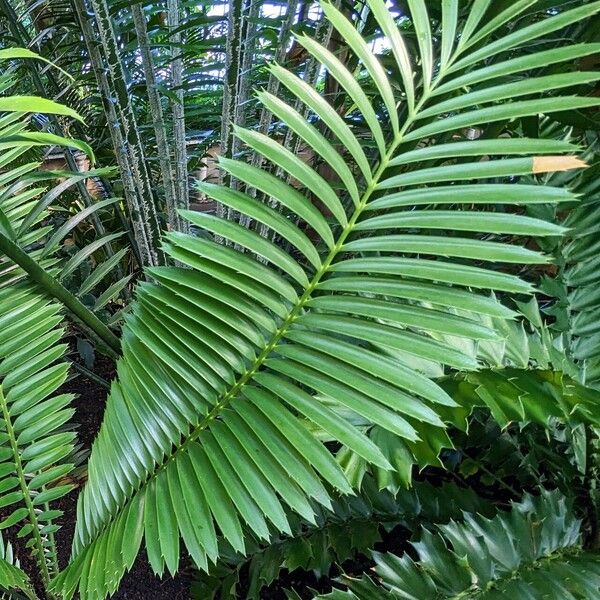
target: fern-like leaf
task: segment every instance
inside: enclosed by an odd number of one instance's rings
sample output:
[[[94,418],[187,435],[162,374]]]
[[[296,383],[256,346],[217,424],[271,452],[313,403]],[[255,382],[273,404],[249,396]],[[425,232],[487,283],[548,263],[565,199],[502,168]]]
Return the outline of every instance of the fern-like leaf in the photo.
[[[0,596],[2,599],[11,600],[25,597],[29,600],[38,600],[28,575],[21,569],[19,561],[14,554],[12,546],[9,542],[5,542],[0,533]]]
[[[58,571],[58,558],[54,536],[59,527],[55,521],[63,515],[51,505],[73,489],[68,476],[73,467],[75,433],[66,426],[74,411],[70,406],[72,394],[55,394],[67,378],[68,364],[62,360],[67,346],[59,341],[63,337],[61,306],[47,297],[37,286],[24,281],[24,272],[0,252],[0,503],[3,513],[0,529],[18,526],[17,535],[22,538],[36,560],[41,580],[46,588]],[[18,165],[17,161],[33,146],[49,143],[73,144],[56,136],[26,131],[26,123],[21,112],[10,112],[0,118],[0,207],[0,237],[3,242],[28,249],[32,259],[52,271],[57,260],[53,257],[43,258],[40,246],[51,228],[43,223],[47,215],[45,197],[54,197],[51,192],[43,196],[44,188],[37,186],[33,172],[39,164],[35,162]],[[7,588],[18,588],[30,597],[32,592],[18,565],[0,566],[0,585]],[[23,103],[23,110],[43,109],[44,103],[37,105],[31,99],[31,104]],[[11,551],[8,545],[3,557],[10,562]],[[4,57],[22,53],[18,50],[5,52]],[[7,89],[0,82],[0,94]],[[5,99],[18,103],[11,95]],[[47,178],[40,173],[37,181]]]

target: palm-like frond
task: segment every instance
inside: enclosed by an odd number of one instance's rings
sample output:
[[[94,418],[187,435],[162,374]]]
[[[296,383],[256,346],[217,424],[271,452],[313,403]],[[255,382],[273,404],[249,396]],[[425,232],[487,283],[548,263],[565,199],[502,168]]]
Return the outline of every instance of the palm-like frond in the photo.
[[[448,343],[456,342],[461,350],[481,363],[480,370],[444,375],[443,365],[429,361],[416,361],[406,352],[394,351],[394,357],[436,380],[438,384],[459,406],[443,410],[443,420],[466,432],[474,409],[487,408],[500,427],[504,429],[512,423],[535,424],[546,427],[553,421],[574,426],[583,424],[600,427],[600,416],[597,409],[600,403],[599,391],[582,386],[577,380],[578,371],[574,363],[566,357],[563,336],[555,336],[542,322],[535,297],[526,305],[520,305],[531,320],[531,330],[520,320],[494,320],[484,315],[483,322],[498,330],[503,338],[497,341],[475,343],[459,338],[442,338]],[[394,472],[370,464],[349,448],[343,446],[337,453],[337,459],[354,488],[360,488],[365,475],[371,471],[380,486],[393,491],[410,484],[415,462],[421,470],[429,465],[442,466],[439,455],[442,450],[452,448],[453,444],[450,438],[441,435],[424,437],[416,443],[410,443],[377,426],[369,430],[368,435],[395,468]],[[331,440],[321,434],[321,439]]]
[[[586,147],[585,160],[590,166],[585,171],[553,174],[547,177],[550,185],[559,184],[570,189],[578,198],[577,202],[555,209],[556,216],[569,231],[563,239],[543,240],[543,248],[559,256],[559,269],[555,278],[544,278],[541,287],[542,291],[556,298],[554,305],[545,309],[554,319],[551,330],[562,332],[560,354],[562,365],[554,364],[556,370],[568,370],[570,374],[588,386],[597,386],[600,370],[600,329],[598,323],[600,312],[600,297],[597,291],[598,275],[598,219],[600,215],[600,186],[598,177],[600,170],[598,159],[598,140],[596,139]],[[548,119],[542,131],[543,136],[565,139],[585,139],[586,135],[595,136],[593,132],[583,132]],[[537,209],[544,211],[544,206]]]
[[[19,536],[26,537],[39,566],[40,575],[46,586],[58,570],[56,551],[53,536],[58,527],[54,521],[63,514],[58,510],[51,510],[49,504],[67,494],[74,487],[68,483],[60,484],[74,467],[67,459],[73,452],[74,433],[63,428],[73,412],[69,407],[72,396],[67,394],[51,397],[67,378],[67,363],[59,362],[67,347],[59,343],[62,336],[60,305],[52,302],[36,287],[23,281],[24,272],[3,254],[0,259],[0,408],[0,503],[8,512],[0,524],[0,528],[20,525]],[[34,162],[16,166],[13,162],[30,149],[36,137],[11,147],[17,135],[23,136],[25,124],[20,113],[11,113],[2,119],[0,129],[0,147],[10,148],[0,154],[0,163],[6,170],[0,177],[0,235],[4,242],[29,249],[31,258],[47,269],[56,272],[56,257],[43,255],[45,238],[52,228],[42,223],[47,216],[47,198],[52,199],[52,193],[38,186],[34,172],[39,163]],[[8,589],[16,587],[33,597],[21,571],[4,565],[0,569],[0,585]]]
[[[83,248],[63,265],[55,255],[63,238],[88,216],[114,202],[114,198],[101,202],[80,211],[56,230],[46,222],[49,215],[49,208],[64,190],[94,174],[90,171],[70,175],[66,180],[48,190],[44,184],[48,180],[54,180],[57,174],[38,171],[39,162],[33,161],[19,165],[16,161],[35,146],[53,144],[88,147],[86,143],[66,139],[56,135],[27,130],[21,110],[33,112],[48,110],[60,111],[69,115],[67,107],[32,96],[24,104],[18,96],[4,95],[0,97],[8,113],[0,121],[0,168],[5,169],[0,175],[0,289],[13,285],[24,277],[25,272],[47,292],[61,301],[79,321],[87,324],[92,334],[96,333],[106,346],[118,349],[119,341],[103,322],[83,305],[81,301],[61,284],[59,280],[65,278],[92,254],[123,233],[103,236]],[[124,251],[111,257],[84,280],[79,291],[80,296],[95,288],[123,255]],[[114,293],[114,287],[130,280],[126,276],[105,291]],[[100,295],[97,305],[105,294]]]
[[[39,203],[39,199],[46,190],[38,184],[44,179],[32,177],[33,172],[40,166],[40,162],[27,160],[29,151],[36,145],[47,144],[79,144],[51,134],[30,131],[24,118],[23,113],[29,110],[46,110],[63,111],[58,114],[78,114],[56,103],[40,98],[30,97],[24,102],[21,97],[7,94],[14,85],[14,80],[4,74],[0,83],[0,99],[4,104],[2,110],[7,112],[0,119],[0,170],[0,234],[11,240],[18,240],[22,246],[41,246],[41,242],[51,229],[42,223],[48,215],[46,208],[54,195],[46,203],[45,198]],[[0,258],[0,287],[12,283],[23,275],[3,254]],[[15,48],[3,50],[0,59],[6,60],[23,57],[38,58],[36,54],[24,49]],[[30,255],[37,260],[41,259],[42,249],[38,247]],[[56,259],[48,258],[40,263],[47,268],[55,263]],[[78,147],[85,149],[89,148],[86,144]]]
[[[0,260],[0,503],[4,510],[0,528],[18,527],[17,534],[31,551],[37,563],[41,580],[46,588],[58,571],[58,560],[54,534],[59,528],[56,522],[63,513],[52,505],[74,488],[68,477],[73,468],[75,433],[66,426],[74,411],[70,406],[72,394],[55,394],[67,378],[68,364],[62,359],[68,346],[59,342],[63,336],[61,306],[49,298],[42,287],[25,281],[20,266],[2,253]],[[74,222],[66,225],[53,236],[48,236],[52,228],[44,223],[48,216],[48,207],[66,186],[71,185],[69,180],[49,191],[37,184],[55,176],[36,172],[39,162],[26,162],[20,166],[15,162],[34,146],[46,143],[72,145],[79,144],[54,135],[27,131],[23,113],[12,110],[0,120],[0,164],[4,170],[0,178],[0,247],[12,257],[13,252],[31,262],[53,285],[57,285],[43,267],[54,273],[63,272],[57,267],[56,246]],[[9,564],[10,552],[7,548],[6,563],[0,562],[0,588],[17,588],[31,598],[35,595],[20,570]],[[22,107],[26,110],[43,110],[48,105],[42,99],[32,98]],[[5,106],[19,105],[19,100],[4,94]]]
[[[369,125],[378,156],[375,166],[350,125],[307,83],[275,64],[271,73],[321,121],[319,129],[300,117],[295,109],[267,92],[259,94],[263,104],[307,143],[337,173],[343,193],[278,143],[255,131],[237,130],[240,139],[287,174],[285,180],[238,160],[222,160],[222,167],[233,177],[275,201],[281,212],[245,193],[214,186],[202,188],[216,200],[262,224],[290,243],[290,252],[238,224],[200,213],[184,213],[193,224],[233,245],[221,245],[208,238],[169,233],[164,249],[172,258],[192,268],[149,269],[156,283],[142,284],[123,333],[123,355],[89,464],[89,481],[79,501],[72,565],[57,579],[56,588],[70,598],[78,588],[82,598],[102,598],[116,589],[124,571],[132,565],[143,539],[151,565],[157,573],[177,571],[181,538],[197,565],[203,568],[217,557],[217,529],[236,550],[244,551],[243,527],[266,539],[272,530],[289,531],[282,503],[312,521],[311,501],[330,506],[330,488],[347,495],[352,491],[339,465],[300,420],[307,419],[371,463],[390,470],[389,462],[363,431],[372,424],[412,442],[429,435],[444,434],[443,409],[455,403],[437,384],[379,349],[394,348],[453,367],[474,370],[477,361],[436,337],[446,334],[479,340],[497,339],[497,332],[481,323],[480,314],[509,319],[512,313],[488,292],[531,293],[531,284],[492,266],[504,262],[531,263],[548,261],[535,251],[507,243],[507,236],[560,236],[562,227],[520,215],[514,207],[524,203],[572,201],[573,195],[561,189],[505,183],[508,178],[582,166],[570,144],[534,139],[488,139],[469,142],[452,141],[461,128],[536,114],[599,104],[599,99],[557,95],[536,99],[507,101],[501,84],[506,74],[526,71],[542,59],[535,53],[515,65],[513,58],[490,65],[480,63],[599,11],[599,2],[540,21],[487,43],[475,32],[483,15],[473,11],[455,48],[455,31],[446,20],[441,32],[444,60],[436,59],[424,1],[410,2],[420,41],[422,73],[416,76],[401,35],[383,0],[368,2],[389,44],[404,86],[399,113],[391,80],[353,25],[331,4],[322,4],[328,18],[371,77],[389,116],[379,121],[361,87],[335,55],[306,37],[299,40],[332,74]],[[571,79],[529,80],[529,94],[581,83],[599,76],[573,73]],[[589,45],[563,49],[555,61],[595,52]],[[322,399],[329,398],[363,422],[357,427]],[[286,181],[288,175],[319,200],[324,211]],[[511,212],[472,209],[498,203],[511,207]],[[450,2],[445,16],[450,22],[458,4]],[[460,232],[460,237],[438,235],[440,230]],[[433,307],[414,306],[414,300],[428,300]],[[487,80],[486,88],[464,88]],[[446,308],[460,308],[465,316],[454,314]]]
[[[551,419],[576,426],[582,423],[596,427],[600,426],[598,411],[600,396],[596,390],[587,388],[562,373],[553,371],[506,368],[502,370],[483,370],[476,372],[456,375],[439,382],[441,387],[457,402],[459,408],[444,411],[443,420],[466,432],[474,408],[486,408],[502,428],[514,423],[526,424],[531,423],[547,427]],[[412,444],[378,426],[369,429],[368,436],[393,466],[393,472],[369,463],[350,448],[342,447],[337,454],[337,459],[354,488],[359,488],[366,474],[371,472],[380,486],[393,491],[411,484],[413,467],[416,462],[420,469],[430,465],[440,467],[444,465],[439,456],[441,451],[453,447],[451,439],[429,429],[421,432],[421,440]]]
[[[521,599],[546,598],[578,598],[592,600],[600,594],[600,563],[596,554],[583,552],[581,548],[580,523],[573,515],[567,501],[556,492],[544,492],[538,497],[526,496],[522,502],[514,505],[510,513],[499,514],[491,520],[478,515],[466,514],[464,523],[453,522],[438,527],[436,534],[423,529],[421,540],[413,545],[419,557],[417,562],[406,554],[401,557],[391,554],[373,553],[376,564],[377,583],[371,578],[356,579],[345,577],[341,579],[348,588],[347,592],[336,590],[319,598],[330,600],[422,600],[426,598],[478,598],[489,600],[513,597]]]

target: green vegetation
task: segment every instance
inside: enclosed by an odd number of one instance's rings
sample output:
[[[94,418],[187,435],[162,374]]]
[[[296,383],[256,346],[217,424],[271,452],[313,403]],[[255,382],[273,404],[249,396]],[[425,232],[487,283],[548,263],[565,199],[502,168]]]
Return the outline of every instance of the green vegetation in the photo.
[[[129,5],[109,0],[0,1],[0,438],[0,528],[13,545],[0,543],[0,587],[9,598],[102,599],[115,594],[142,551],[159,578],[194,569],[188,596],[204,600],[248,597],[356,599],[515,598],[590,599],[600,597],[600,409],[598,257],[600,3],[575,0],[335,2],[165,2]],[[67,386],[76,375],[96,383],[103,418],[90,449],[78,441],[78,414]],[[74,502],[77,514],[72,538],[60,527]],[[99,360],[117,367],[111,382],[98,367]],[[72,545],[68,562],[58,551]]]

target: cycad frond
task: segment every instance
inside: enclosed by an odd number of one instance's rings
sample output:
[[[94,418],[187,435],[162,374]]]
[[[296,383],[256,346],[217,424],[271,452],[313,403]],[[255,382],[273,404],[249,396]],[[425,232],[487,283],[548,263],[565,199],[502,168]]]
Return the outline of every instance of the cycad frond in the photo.
[[[598,243],[597,223],[600,216],[600,188],[598,176],[600,166],[597,161],[597,153],[592,156],[594,163],[584,177],[575,182],[574,190],[581,195],[581,203],[572,209],[564,223],[571,229],[570,238],[562,249],[566,265],[563,274],[563,280],[568,292],[567,299],[570,320],[569,331],[572,337],[572,349],[573,356],[583,367],[582,373],[587,384],[597,384],[600,374],[600,330],[598,324],[598,318],[600,314],[600,299],[598,295],[598,265],[599,261],[597,253]]]
[[[341,580],[348,588],[348,592],[336,591],[318,598],[333,600],[422,600],[426,598],[477,598],[492,600],[512,597],[522,599],[547,598],[555,599],[574,598],[593,600],[600,594],[600,564],[597,554],[582,551],[580,536],[580,523],[573,515],[567,501],[556,492],[544,492],[538,497],[526,496],[522,502],[514,505],[510,513],[499,514],[491,520],[478,515],[466,514],[464,523],[453,522],[438,527],[436,534],[423,529],[421,540],[413,545],[420,559],[415,561],[407,554],[401,557],[391,554],[374,553],[377,581],[371,578],[355,579],[345,577]]]
[[[520,29],[489,43],[470,45],[478,23],[467,22],[458,48],[438,67],[424,1],[411,2],[415,26],[420,32],[422,75],[416,76],[400,32],[382,0],[368,2],[389,44],[405,89],[397,113],[392,81],[352,23],[329,3],[322,4],[326,15],[367,71],[389,115],[380,122],[370,111],[371,102],[345,66],[325,48],[303,37],[299,42],[330,71],[370,127],[379,156],[375,163],[349,123],[311,86],[277,64],[270,68],[275,77],[320,120],[319,128],[304,120],[294,108],[266,92],[260,100],[330,165],[341,181],[342,192],[277,142],[257,132],[238,129],[239,138],[286,174],[284,179],[238,160],[222,160],[222,167],[237,180],[270,198],[282,211],[243,192],[205,185],[204,191],[223,204],[266,226],[293,246],[289,252],[250,229],[206,214],[185,212],[186,219],[229,245],[173,232],[166,237],[165,252],[190,269],[164,267],[148,270],[157,283],[142,284],[123,333],[123,355],[89,464],[89,480],[79,502],[72,563],[55,584],[68,597],[101,598],[114,591],[144,541],[149,559],[156,573],[178,570],[180,535],[196,563],[203,568],[217,557],[217,530],[236,550],[244,551],[243,522],[260,538],[268,538],[271,530],[288,531],[282,502],[311,522],[311,500],[328,507],[330,488],[349,495],[351,487],[327,448],[304,426],[303,417],[374,465],[390,470],[389,462],[364,431],[374,424],[412,443],[424,436],[446,435],[440,413],[455,402],[435,383],[379,349],[396,349],[459,369],[475,369],[476,360],[436,338],[445,334],[478,340],[497,339],[497,332],[481,323],[480,314],[509,319],[512,314],[488,292],[531,293],[531,284],[495,268],[495,262],[542,263],[548,259],[534,251],[509,244],[505,236],[561,236],[563,228],[513,212],[495,212],[487,206],[573,200],[568,190],[506,183],[506,178],[580,167],[570,144],[534,139],[504,139],[455,142],[451,132],[481,123],[505,121],[528,115],[600,104],[596,98],[557,96],[507,102],[500,86],[504,69],[479,63],[599,11],[599,1]],[[465,86],[462,77],[491,82],[486,92],[467,91],[457,106],[435,108]],[[573,79],[532,83],[529,93],[576,84],[598,76],[574,74]],[[454,30],[442,28],[443,48],[454,47]],[[506,67],[516,73],[529,69],[538,56],[534,53],[522,65]],[[287,180],[292,179],[321,202],[322,210]],[[412,305],[411,299],[428,300],[434,308]],[[329,407],[327,397],[345,409],[343,414]],[[461,232],[459,237],[441,237],[440,230]],[[464,209],[464,204],[486,206],[487,210]],[[466,316],[451,313],[447,308],[460,308]],[[565,47],[563,61],[574,55]],[[577,56],[592,51],[583,45]]]
[[[74,466],[68,460],[74,449],[75,434],[64,427],[74,412],[69,406],[72,399],[70,394],[53,395],[67,378],[68,364],[59,361],[67,347],[59,342],[63,332],[58,326],[62,319],[59,305],[48,300],[34,286],[20,283],[0,290],[0,463],[1,482],[0,503],[10,511],[0,524],[1,529],[20,524],[19,537],[26,537],[39,566],[41,576],[46,585],[58,570],[56,548],[51,541],[58,527],[54,522],[63,513],[59,510],[51,510],[50,504],[74,488],[65,478]]]
[[[119,341],[99,318],[84,306],[81,301],[60,284],[94,253],[104,248],[109,258],[84,279],[77,294],[80,298],[95,289],[124,256],[126,249],[111,255],[110,242],[122,236],[124,232],[102,236],[87,245],[63,264],[56,255],[64,238],[85,219],[116,202],[117,198],[110,198],[83,208],[56,229],[48,223],[52,208],[61,194],[87,179],[113,172],[111,168],[80,172],[48,171],[38,170],[42,163],[38,161],[22,161],[34,147],[50,145],[85,150],[92,159],[93,154],[87,143],[44,132],[30,131],[23,112],[62,114],[80,118],[77,113],[55,102],[36,97],[2,95],[11,89],[12,82],[0,83],[0,111],[8,111],[0,120],[0,244],[0,289],[15,284],[24,278],[25,272],[48,293],[60,300],[81,322],[87,324],[91,333],[97,333],[110,348],[119,349]],[[94,309],[99,309],[123,288],[131,278],[126,276],[117,281],[99,296]],[[61,182],[47,190],[46,182],[64,178]],[[10,49],[18,57],[23,53],[23,49]]]
[[[458,408],[446,409],[443,414],[444,421],[463,431],[467,431],[470,416],[475,408],[486,408],[502,429],[511,423],[536,424],[546,428],[552,419],[575,426],[583,424],[600,427],[600,416],[597,409],[600,403],[599,391],[581,385],[577,380],[577,366],[565,356],[563,336],[557,336],[544,324],[534,296],[529,303],[519,305],[530,320],[529,326],[522,320],[494,319],[484,314],[481,319],[503,336],[499,341],[473,343],[469,340],[444,336],[445,343],[455,342],[462,351],[482,363],[480,370],[444,375],[443,365],[429,361],[416,361],[404,352],[396,351],[394,357],[435,379],[440,386],[457,404]],[[365,475],[371,471],[380,486],[395,491],[411,483],[413,463],[421,469],[429,465],[441,466],[440,452],[453,446],[449,436],[423,436],[419,442],[410,443],[378,427],[372,427],[368,434],[371,439],[394,466],[393,472],[369,464],[349,448],[343,447],[336,456],[353,487],[359,488]],[[434,430],[430,427],[425,433],[431,434]],[[330,440],[321,434],[321,439]]]
[[[456,375],[439,382],[440,386],[456,401],[460,408],[446,411],[442,418],[461,430],[466,431],[473,409],[480,407],[487,408],[498,424],[503,428],[512,423],[533,423],[546,427],[552,419],[575,426],[582,423],[596,427],[600,426],[600,417],[598,413],[600,398],[598,391],[583,386],[563,373],[555,371],[506,368],[501,370],[481,370],[476,372]],[[411,484],[413,465],[417,464],[421,469],[429,465],[440,467],[444,465],[438,456],[442,450],[452,448],[453,444],[449,437],[434,433],[432,428],[421,430],[421,440],[414,443],[407,442],[395,434],[376,426],[370,429],[368,436],[394,467],[394,472],[369,463],[349,447],[344,447],[337,453],[337,459],[354,488],[359,488],[366,474],[371,471],[380,486],[395,492],[400,488]]]
[[[74,488],[67,478],[73,467],[75,433],[66,426],[74,411],[69,405],[73,397],[69,394],[54,395],[67,378],[68,364],[62,360],[67,346],[59,342],[63,336],[61,306],[49,299],[38,286],[22,281],[24,272],[6,256],[0,253],[0,506],[4,507],[0,529],[18,527],[17,537],[24,538],[37,563],[41,580],[46,587],[59,570],[54,535],[59,528],[56,522],[63,514],[51,505]],[[50,143],[73,144],[50,134],[27,131],[22,112],[10,112],[0,119],[0,218],[0,247],[10,246],[25,255],[21,247],[29,251],[29,260],[56,272],[57,259],[50,252],[44,257],[44,241],[51,228],[43,223],[49,204],[60,190],[47,192],[36,184],[49,178],[33,171],[40,165],[35,161],[19,165],[15,162],[33,146]],[[21,589],[29,598],[35,597],[27,581],[16,567],[0,563],[0,587]],[[10,559],[10,548],[6,549],[1,558]],[[18,103],[13,96],[3,96],[2,99]],[[44,102],[35,106],[41,110]]]

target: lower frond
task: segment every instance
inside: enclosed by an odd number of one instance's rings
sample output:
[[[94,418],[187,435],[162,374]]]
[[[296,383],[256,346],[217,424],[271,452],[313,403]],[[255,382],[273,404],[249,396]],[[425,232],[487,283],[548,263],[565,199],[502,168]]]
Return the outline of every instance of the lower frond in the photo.
[[[21,593],[29,600],[37,600],[37,596],[35,593],[29,577],[20,567],[19,561],[14,554],[12,546],[10,542],[5,542],[0,533],[0,598],[10,600],[18,597],[12,593],[15,592]],[[24,597],[19,594],[19,598]]]
[[[381,529],[388,531],[399,525],[413,529],[426,522],[446,523],[453,519],[461,520],[464,512],[476,512],[490,515],[494,513],[493,507],[470,490],[451,483],[436,487],[427,482],[416,482],[410,490],[402,488],[396,496],[385,490],[379,490],[376,482],[367,476],[362,483],[360,496],[335,498],[332,511],[317,509],[316,526],[290,514],[291,535],[277,538],[266,545],[249,534],[246,556],[236,553],[227,542],[222,542],[219,554],[221,558],[209,573],[198,572],[192,585],[192,596],[198,600],[217,598],[221,600],[234,600],[242,594],[241,570],[248,569],[250,579],[245,599],[258,600],[261,590],[278,579],[284,569],[291,573],[297,569],[314,572],[317,578],[327,576],[333,564],[340,564],[360,553],[367,553],[381,538]]]
[[[373,600],[385,599],[422,600],[426,598],[477,598],[493,600],[511,597],[525,599],[546,598],[560,600],[567,598],[596,599],[600,593],[600,560],[597,554],[584,551],[581,546],[580,523],[573,515],[567,501],[556,492],[543,491],[539,497],[526,496],[522,502],[514,505],[509,513],[501,513],[490,520],[476,514],[465,514],[464,523],[452,521],[448,524],[437,526],[435,533],[423,528],[420,541],[412,544],[419,559],[414,560],[407,554],[400,557],[390,553],[373,553],[376,576],[359,579],[343,576],[340,581],[348,591],[337,590],[319,598],[331,600]]]

